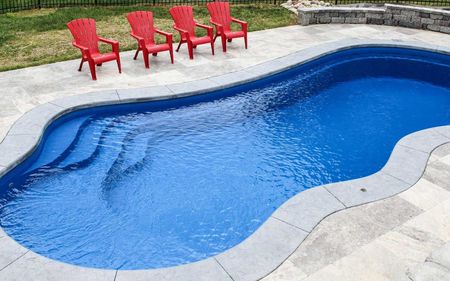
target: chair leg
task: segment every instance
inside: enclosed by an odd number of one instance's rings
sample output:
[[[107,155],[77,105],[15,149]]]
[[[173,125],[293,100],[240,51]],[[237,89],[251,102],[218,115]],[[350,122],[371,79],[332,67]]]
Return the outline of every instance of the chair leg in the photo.
[[[180,40],[179,44],[176,50],[176,52],[178,52],[181,46],[181,45],[183,42],[184,41]]]
[[[216,33],[213,40],[215,42],[218,36],[218,34]]]
[[[100,67],[102,66],[102,63],[98,64],[96,65]]]
[[[140,50],[140,49],[139,47],[136,51],[136,52],[133,59],[136,60]]]
[[[80,63],[78,71],[81,71],[82,69],[83,63],[84,65],[85,60],[82,59]]]
[[[96,73],[95,65],[94,61],[89,60],[89,66],[91,74],[93,80],[97,80]]]
[[[148,69],[150,65],[149,60],[149,53],[145,52],[143,53],[144,59],[145,68],[146,68]]]
[[[248,47],[247,35],[245,35],[244,38],[245,45],[245,49],[249,48]]]
[[[232,42],[232,39],[228,39],[228,42]]]
[[[155,58],[158,54],[159,53],[152,53],[152,54]]]
[[[226,47],[227,41],[225,36],[222,36],[221,39],[222,44],[223,52],[226,52],[227,50],[227,45]]]
[[[190,41],[188,41],[188,50],[190,59],[193,59],[193,47],[194,47]]]
[[[169,51],[170,56],[171,60],[171,63],[174,64],[174,58],[173,51],[172,47]]]
[[[121,73],[121,64],[120,57],[121,56],[117,55],[117,64],[119,73]]]
[[[212,55],[216,54],[214,52],[214,41],[211,41],[211,45]]]

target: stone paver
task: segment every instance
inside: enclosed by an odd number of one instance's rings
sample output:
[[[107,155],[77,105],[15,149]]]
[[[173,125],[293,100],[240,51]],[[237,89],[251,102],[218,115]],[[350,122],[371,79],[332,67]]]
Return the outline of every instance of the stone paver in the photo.
[[[450,168],[443,163],[450,155],[450,144],[445,144],[435,150],[432,156],[434,160],[429,162],[424,177],[408,190],[390,198],[341,211],[326,218],[316,227],[300,246],[278,269],[262,280],[267,281],[281,281],[302,280],[306,281],[321,280],[345,281],[376,280],[419,281],[450,280],[450,191],[438,183],[446,182]],[[447,170],[445,174],[436,166]],[[433,179],[434,183],[428,180]]]
[[[119,270],[113,281],[148,281],[152,280],[165,281],[171,281],[175,280],[186,281],[208,281],[212,280],[219,281],[233,281],[230,277],[213,257],[208,259],[186,265],[182,265],[177,268],[180,270],[173,271],[170,267],[153,270],[151,272],[142,270]]]
[[[260,276],[260,268],[269,268],[276,261],[280,264],[285,258],[285,252],[293,252],[306,236],[307,232],[273,218],[269,218],[255,233],[241,243],[227,251],[216,256],[217,261],[223,266],[235,281],[242,280],[256,280],[265,276]],[[253,249],[259,249],[256,255],[250,254],[254,258],[250,259],[248,252],[253,251]]]
[[[25,255],[14,262],[14,266],[8,266],[1,270],[0,271],[0,280],[17,281],[33,280],[34,281],[84,281],[113,281],[115,276],[115,271],[87,268],[75,266],[48,259],[38,255],[31,251],[28,251]]]

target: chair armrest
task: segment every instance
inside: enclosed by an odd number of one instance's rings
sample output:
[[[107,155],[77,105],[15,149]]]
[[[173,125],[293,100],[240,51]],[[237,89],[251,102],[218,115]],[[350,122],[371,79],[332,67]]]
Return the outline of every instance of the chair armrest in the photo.
[[[72,41],[72,45],[77,48],[83,51],[88,51],[88,48],[79,44],[78,44],[74,41]]]
[[[72,41],[72,45],[77,48],[80,49],[83,54],[89,57],[90,55],[90,53],[89,48],[86,47],[76,43],[75,41]]]
[[[99,38],[98,36],[99,41],[112,45],[113,52],[119,52],[119,42],[114,40],[104,38],[99,36]]]
[[[243,31],[247,31],[248,26],[247,22],[234,18],[231,18],[231,21],[236,23],[240,24]]]
[[[208,36],[209,37],[211,37],[212,39],[213,35],[213,28],[210,26],[198,23],[199,22],[195,22],[195,25],[201,28],[203,28],[207,30]]]
[[[173,25],[173,28],[178,31],[182,34],[189,34],[188,31],[185,30],[180,28],[175,25]]]
[[[102,37],[98,37],[99,41],[112,45],[118,45],[119,43],[119,42],[114,40],[108,39]]]
[[[247,24],[247,22],[234,18],[231,18],[231,21],[241,24]]]
[[[166,37],[166,42],[170,44],[172,43],[173,34],[171,33],[165,32],[158,29],[155,29],[155,32],[162,35]]]
[[[211,18],[209,22],[217,27],[220,27],[218,26],[222,27],[222,24],[216,23],[218,22],[214,22]]]
[[[197,22],[195,22],[195,25],[202,28],[207,29],[212,29],[212,27],[207,25],[201,24]]]
[[[163,30],[155,29],[155,32],[159,34],[163,35],[167,37],[168,36],[172,36],[172,33],[161,31]]]
[[[214,25],[216,28],[216,30],[220,31],[221,34],[223,30],[223,25],[213,21],[214,20],[210,19],[210,23]]]
[[[137,40],[139,45],[143,48],[145,46],[145,42],[144,38],[137,35],[132,32],[130,32],[130,35]]]

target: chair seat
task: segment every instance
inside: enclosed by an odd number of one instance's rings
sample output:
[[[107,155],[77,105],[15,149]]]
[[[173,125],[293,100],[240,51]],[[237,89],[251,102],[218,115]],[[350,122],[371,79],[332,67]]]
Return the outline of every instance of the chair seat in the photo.
[[[149,53],[157,53],[162,51],[166,51],[170,50],[170,48],[169,44],[165,43],[166,44],[146,44],[146,48]]]
[[[91,54],[91,56],[95,64],[99,64],[101,63],[110,61],[118,59],[117,58],[116,53],[112,52],[108,53],[97,53]]]
[[[225,36],[229,39],[233,38],[244,37],[245,35],[244,31],[224,31]]]
[[[210,37],[206,36],[200,37],[191,36],[190,39],[194,46],[204,44],[206,43],[210,43],[212,41]]]

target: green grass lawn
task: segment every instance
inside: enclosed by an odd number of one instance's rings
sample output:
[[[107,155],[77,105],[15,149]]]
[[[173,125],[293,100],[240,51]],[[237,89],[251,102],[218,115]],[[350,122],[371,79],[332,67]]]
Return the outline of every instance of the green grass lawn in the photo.
[[[160,29],[174,33],[174,40],[178,41],[178,36],[172,28],[172,20],[168,11],[169,7],[161,6],[128,6],[126,7],[115,7],[67,8],[34,10],[3,14],[0,15],[0,71],[3,71],[76,58],[80,56],[79,51],[71,46],[72,37],[64,24],[73,19],[83,17],[90,17],[97,20],[97,27],[99,35],[120,41],[121,50],[136,49],[136,42],[129,34],[130,29],[125,17],[128,12],[138,10],[151,10],[155,18],[155,25]],[[233,5],[232,10],[233,16],[247,21],[249,25],[249,30],[253,31],[290,25],[297,23],[295,15],[283,8],[273,5]],[[205,6],[194,7],[195,16],[201,23],[208,23],[209,17]],[[162,36],[159,40],[163,40]]]

